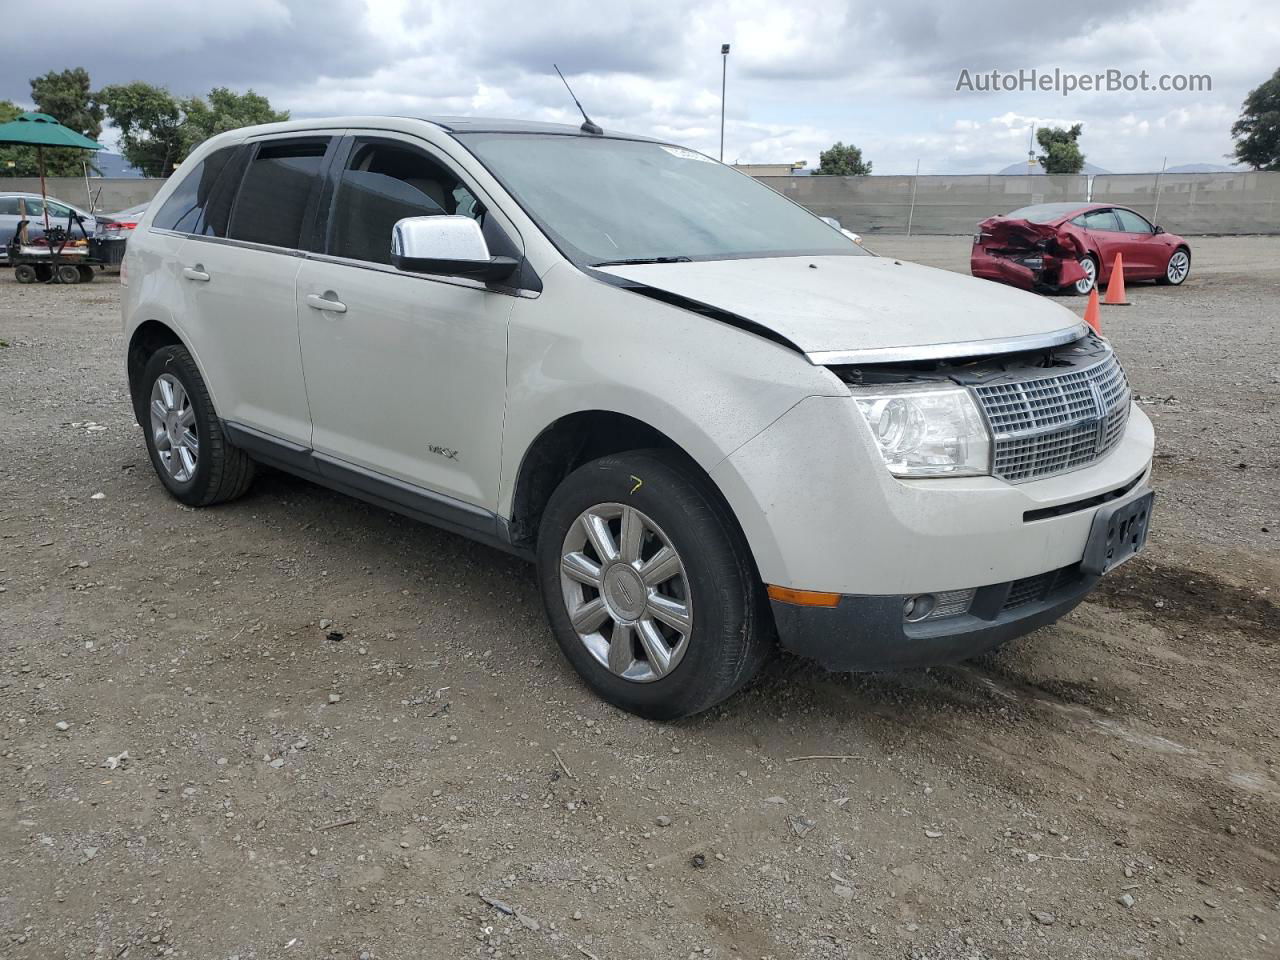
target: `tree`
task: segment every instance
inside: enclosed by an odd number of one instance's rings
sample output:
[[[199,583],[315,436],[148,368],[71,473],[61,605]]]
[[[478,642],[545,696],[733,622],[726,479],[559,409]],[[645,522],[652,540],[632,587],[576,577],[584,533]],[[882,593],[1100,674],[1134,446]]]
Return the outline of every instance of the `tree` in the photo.
[[[1280,171],[1280,68],[1271,77],[1249,93],[1243,104],[1240,118],[1230,129],[1235,142],[1235,155],[1238,160],[1258,170]]]
[[[858,147],[837,142],[829,149],[820,153],[820,160],[818,168],[814,170],[812,176],[842,176],[869,175],[872,171],[872,162],[863,160],[862,151]]]
[[[256,93],[251,89],[240,95],[225,87],[216,87],[210,91],[207,100],[197,97],[188,98],[181,103],[184,114],[183,130],[184,156],[206,139],[223,132],[247,126],[289,120],[288,111],[274,111],[267,98]]]
[[[143,82],[109,85],[97,93],[96,98],[112,123],[120,132],[120,142],[124,158],[148,177],[168,177],[185,155],[181,105],[166,89]]]
[[[102,109],[93,99],[90,76],[82,66],[61,71],[52,71],[30,80],[31,95],[37,111],[51,115],[63,125],[92,139],[97,139],[101,132]],[[45,151],[46,173],[51,176],[75,176],[82,174],[82,162],[93,162],[93,151],[59,149]]]
[[[164,88],[141,82],[108,86],[97,94],[110,120],[121,132],[121,144],[125,158],[148,176],[167,177],[194,148],[213,135],[244,126],[288,120],[288,112],[274,111],[266,98],[250,90],[240,94],[223,87],[213,88],[207,99],[197,96],[177,99]]]
[[[1082,124],[1075,124],[1069,129],[1054,127],[1043,127],[1036,131],[1036,139],[1044,153],[1038,159],[1046,174],[1079,174],[1084,167],[1085,155],[1079,150],[1078,141],[1082,131]]]

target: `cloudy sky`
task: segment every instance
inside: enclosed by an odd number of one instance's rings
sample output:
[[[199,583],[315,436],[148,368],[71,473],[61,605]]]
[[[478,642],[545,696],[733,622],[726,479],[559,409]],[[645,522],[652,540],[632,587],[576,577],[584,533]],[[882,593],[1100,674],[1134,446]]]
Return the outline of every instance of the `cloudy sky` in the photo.
[[[593,118],[605,127],[666,138],[718,153],[722,41],[733,44],[729,60],[725,160],[749,162],[817,161],[817,152],[837,140],[859,144],[880,173],[930,172],[989,173],[1025,158],[1030,124],[1084,122],[1083,148],[1090,162],[1111,171],[1143,171],[1192,162],[1227,163],[1229,129],[1247,92],[1280,67],[1280,20],[1272,0],[1078,0],[1058,5],[1032,0],[978,4],[941,0],[809,0],[663,0],[543,0],[539,4],[471,0],[225,0],[117,0],[58,19],[55,44],[7,44],[0,97],[28,103],[27,79],[61,63],[86,66],[97,85],[145,79],[185,96],[218,85],[255,89],[298,117],[346,113],[418,115],[469,114],[578,122],[551,64],[558,61]],[[961,70],[1015,72],[1021,68],[1089,74],[1107,70],[1212,76],[1212,92],[957,92]]]

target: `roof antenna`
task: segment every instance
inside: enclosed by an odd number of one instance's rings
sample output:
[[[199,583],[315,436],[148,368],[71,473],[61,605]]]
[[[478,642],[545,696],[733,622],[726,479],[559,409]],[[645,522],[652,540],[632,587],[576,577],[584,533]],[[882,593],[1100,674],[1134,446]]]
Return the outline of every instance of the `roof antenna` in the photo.
[[[573,100],[584,117],[584,121],[579,130],[589,134],[598,135],[603,135],[603,129],[592,121],[589,117],[556,64],[553,65]]]

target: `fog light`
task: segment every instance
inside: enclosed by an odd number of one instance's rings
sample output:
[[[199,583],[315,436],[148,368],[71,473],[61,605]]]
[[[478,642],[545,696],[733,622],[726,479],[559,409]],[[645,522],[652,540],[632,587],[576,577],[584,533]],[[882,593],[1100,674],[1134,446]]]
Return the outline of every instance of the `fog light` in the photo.
[[[915,595],[907,598],[904,602],[904,619],[908,622],[919,622],[925,620],[935,620],[967,613],[976,594],[976,588],[964,589]]]
[[[935,598],[933,594],[921,594],[907,598],[904,603],[904,619],[910,622],[917,622],[928,617],[934,608]]]

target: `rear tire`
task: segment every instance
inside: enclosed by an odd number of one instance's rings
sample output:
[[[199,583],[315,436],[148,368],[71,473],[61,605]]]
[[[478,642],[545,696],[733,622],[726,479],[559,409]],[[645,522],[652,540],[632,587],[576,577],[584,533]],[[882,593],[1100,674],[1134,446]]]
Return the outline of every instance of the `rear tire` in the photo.
[[[29,284],[37,282],[38,278],[38,274],[34,265],[24,263],[14,266],[14,278],[18,283]]]
[[[80,277],[80,281],[85,283],[92,282],[95,278],[95,273],[92,267],[85,265],[79,265],[78,270]]]
[[[148,360],[138,386],[138,409],[152,463],[161,482],[172,496],[190,506],[207,506],[235,499],[248,491],[254,476],[254,463],[245,452],[232,445],[225,437],[204,381],[189,352],[180,345],[163,346]]]
[[[595,693],[620,709],[654,720],[668,721],[703,711],[732,695],[754,677],[773,648],[772,624],[763,588],[743,535],[730,512],[704,475],[684,457],[667,450],[646,450],[602,457],[575,470],[553,493],[541,519],[537,549],[539,583],[551,628],[565,656]],[[627,529],[640,531],[629,539]]]
[[[82,278],[79,266],[72,264],[61,264],[56,269],[56,275],[58,282],[65,284],[77,284],[81,282]]]
[[[1067,289],[1075,295],[1083,296],[1088,294],[1097,286],[1098,262],[1092,255],[1087,255],[1078,262],[1085,271],[1087,275],[1085,279],[1069,285]]]

